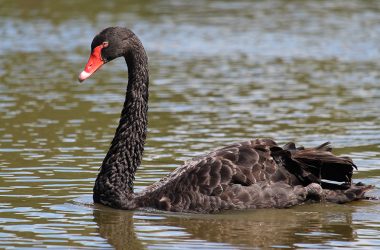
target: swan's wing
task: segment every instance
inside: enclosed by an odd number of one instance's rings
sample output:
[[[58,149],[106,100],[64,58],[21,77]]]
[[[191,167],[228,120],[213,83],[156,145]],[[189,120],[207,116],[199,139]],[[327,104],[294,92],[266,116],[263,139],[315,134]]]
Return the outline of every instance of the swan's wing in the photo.
[[[296,148],[293,142],[280,148],[274,141],[267,139],[257,139],[231,145],[217,150],[203,156],[192,159],[158,182],[149,187],[141,195],[140,206],[157,207],[164,210],[183,211],[216,211],[222,209],[234,209],[254,207],[286,207],[303,202],[310,191],[305,187],[312,183],[317,183],[329,189],[338,189],[345,190],[350,188],[352,173],[355,166],[349,158],[336,156],[331,153],[331,148],[329,144],[324,144],[316,148],[306,149],[302,147]],[[322,179],[345,182],[341,185],[326,183]]]
[[[291,177],[286,175],[287,171],[279,171],[277,163],[271,155],[271,148],[279,147],[274,141],[267,139],[258,139],[234,144],[217,150],[207,155],[195,160],[187,162],[185,165],[188,169],[178,181],[185,182],[197,189],[198,192],[207,195],[216,195],[228,185],[239,184],[243,186],[249,186],[258,182],[267,181],[277,181],[284,180]]]
[[[277,163],[271,155],[271,150],[278,147],[274,141],[267,139],[257,139],[249,141],[238,143],[219,149],[208,154],[188,161],[160,181],[147,188],[141,195],[153,197],[166,197],[173,203],[178,203],[177,199],[193,199],[187,194],[199,194],[207,196],[220,196],[227,187],[237,184],[244,186],[248,186],[260,182],[276,182],[283,181],[287,182],[297,181],[295,176],[293,176],[284,168],[279,168]]]

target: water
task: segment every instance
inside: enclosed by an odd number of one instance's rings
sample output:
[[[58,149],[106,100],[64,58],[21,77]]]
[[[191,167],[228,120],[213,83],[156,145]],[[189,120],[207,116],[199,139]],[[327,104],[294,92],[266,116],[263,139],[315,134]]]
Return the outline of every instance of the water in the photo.
[[[335,248],[380,249],[380,202],[362,201],[345,205],[323,204],[308,205],[282,210],[275,209],[204,215],[176,214],[153,211],[119,211],[92,204],[91,196],[94,179],[114,133],[123,100],[127,74],[123,60],[112,61],[84,84],[76,85],[76,78],[88,59],[90,42],[95,34],[105,27],[115,25],[128,26],[138,34],[145,46],[150,59],[151,89],[149,112],[149,135],[143,162],[136,179],[137,191],[158,180],[188,159],[229,143],[255,137],[274,137],[280,144],[292,140],[309,147],[328,141],[333,142],[337,154],[350,155],[360,168],[353,178],[380,187],[380,46],[380,3],[376,1],[205,1],[94,1],[0,0],[0,25],[0,248],[60,248],[176,249]],[[380,195],[379,189],[375,189],[372,195]]]

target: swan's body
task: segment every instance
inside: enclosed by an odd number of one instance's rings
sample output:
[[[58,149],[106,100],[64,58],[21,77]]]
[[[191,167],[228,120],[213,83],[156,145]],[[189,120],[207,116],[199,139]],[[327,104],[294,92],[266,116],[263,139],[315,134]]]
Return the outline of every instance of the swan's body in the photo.
[[[123,209],[134,209],[147,207],[171,211],[202,212],[212,212],[230,209],[267,208],[271,207],[284,208],[310,201],[319,200],[341,203],[364,198],[364,193],[372,187],[361,184],[353,185],[351,181],[354,165],[349,157],[338,157],[332,154],[330,145],[327,143],[313,149],[296,148],[292,142],[281,148],[271,139],[257,139],[231,145],[189,161],[161,180],[136,195],[133,191],[133,182],[135,173],[141,161],[146,136],[149,80],[147,58],[145,51],[139,39],[128,29],[116,27],[105,29],[94,38],[91,47],[92,53],[84,71],[79,76],[80,81],[85,80],[103,64],[123,55],[128,66],[129,76],[126,98],[122,112],[120,121],[110,148],[104,160],[94,186],[94,201],[111,207]],[[329,183],[322,180],[328,180],[342,183],[341,185]]]

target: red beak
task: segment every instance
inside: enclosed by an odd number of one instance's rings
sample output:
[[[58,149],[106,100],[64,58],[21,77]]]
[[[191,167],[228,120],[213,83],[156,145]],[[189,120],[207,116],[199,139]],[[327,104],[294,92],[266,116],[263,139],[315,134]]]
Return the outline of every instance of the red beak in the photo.
[[[79,81],[81,82],[88,78],[89,77],[104,64],[104,60],[103,62],[101,55],[101,50],[102,50],[104,46],[102,45],[98,45],[100,46],[95,47],[92,52],[88,61],[85,67],[84,71],[81,72],[78,78]]]

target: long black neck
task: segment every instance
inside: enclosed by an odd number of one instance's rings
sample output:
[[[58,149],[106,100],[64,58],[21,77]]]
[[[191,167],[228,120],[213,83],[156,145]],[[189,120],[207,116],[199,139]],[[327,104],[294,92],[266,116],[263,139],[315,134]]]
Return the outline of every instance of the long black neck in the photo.
[[[148,91],[149,80],[147,58],[145,51],[140,41],[137,41],[124,56],[128,67],[128,83],[125,101],[118,126],[110,148],[104,160],[97,178],[94,189],[94,201],[109,205],[116,207],[129,207],[124,203],[133,200],[133,184],[135,173],[141,162],[143,153],[147,130]]]

